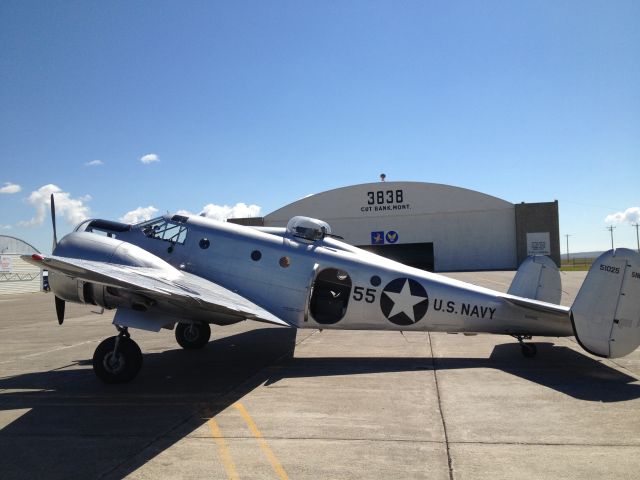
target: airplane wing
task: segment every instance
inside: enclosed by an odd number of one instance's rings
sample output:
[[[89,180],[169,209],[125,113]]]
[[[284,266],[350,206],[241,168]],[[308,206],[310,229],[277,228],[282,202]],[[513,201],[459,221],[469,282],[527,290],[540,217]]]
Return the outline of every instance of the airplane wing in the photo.
[[[58,272],[86,282],[123,289],[163,303],[168,303],[172,306],[187,310],[191,309],[202,310],[238,318],[256,320],[283,326],[292,326],[244,297],[215,283],[192,274],[175,269],[164,269],[119,265],[104,262],[57,256],[23,255],[22,259],[41,268],[46,268],[51,271]]]

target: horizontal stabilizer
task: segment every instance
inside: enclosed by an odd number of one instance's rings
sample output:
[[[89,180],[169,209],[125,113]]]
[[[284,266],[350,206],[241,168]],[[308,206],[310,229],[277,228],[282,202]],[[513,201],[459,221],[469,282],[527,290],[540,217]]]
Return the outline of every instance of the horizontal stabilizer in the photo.
[[[559,304],[561,299],[562,291],[560,275],[559,271],[554,261],[547,256],[530,256],[521,264],[514,278],[508,291],[508,294],[512,295],[541,301],[549,303]]]
[[[630,249],[619,248],[604,253],[593,263],[571,309],[571,315],[575,336],[581,346],[591,353],[602,357],[615,358],[629,354],[640,345],[640,254]]]

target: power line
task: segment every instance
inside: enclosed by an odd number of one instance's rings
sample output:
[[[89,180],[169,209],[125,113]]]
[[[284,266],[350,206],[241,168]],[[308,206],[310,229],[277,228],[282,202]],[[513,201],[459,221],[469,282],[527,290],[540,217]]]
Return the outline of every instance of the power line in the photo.
[[[611,249],[614,249],[613,231],[613,230],[617,227],[613,226],[609,226],[608,228],[607,226],[607,230],[609,230],[611,235]]]
[[[569,237],[573,235],[567,234],[563,235],[566,237],[566,249],[567,263],[568,263],[570,259],[569,250]]]
[[[639,225],[637,222],[631,225],[636,228],[637,243],[637,247],[639,254],[640,252],[640,237],[638,231]]]

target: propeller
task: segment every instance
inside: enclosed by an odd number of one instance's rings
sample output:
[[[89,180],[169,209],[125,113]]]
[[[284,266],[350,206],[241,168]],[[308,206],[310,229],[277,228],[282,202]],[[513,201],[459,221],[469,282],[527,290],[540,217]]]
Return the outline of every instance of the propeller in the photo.
[[[55,296],[55,305],[57,317],[59,325],[63,325],[62,324],[64,320],[65,306],[65,301],[59,297]]]
[[[56,226],[55,205],[54,194],[52,193],[50,198],[51,214],[53,230],[53,237],[52,254],[55,249],[57,245],[57,235]]]
[[[53,236],[52,253],[54,252],[57,246],[57,232],[56,225],[55,204],[54,195],[52,192],[50,199],[51,210],[51,214],[53,230]],[[59,297],[55,296],[55,306],[58,322],[61,326],[64,320],[65,306],[65,301]]]

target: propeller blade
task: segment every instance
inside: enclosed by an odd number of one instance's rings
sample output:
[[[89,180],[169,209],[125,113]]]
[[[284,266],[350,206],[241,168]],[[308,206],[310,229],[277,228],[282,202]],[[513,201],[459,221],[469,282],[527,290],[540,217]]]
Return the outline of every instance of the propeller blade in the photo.
[[[57,317],[59,325],[63,325],[62,324],[64,320],[65,306],[65,301],[59,297],[55,296],[55,304]]]
[[[55,248],[56,248],[57,244],[56,218],[55,213],[55,209],[54,194],[52,193],[50,198],[51,214],[53,230],[53,240],[52,253]]]

